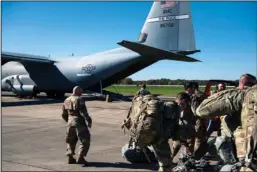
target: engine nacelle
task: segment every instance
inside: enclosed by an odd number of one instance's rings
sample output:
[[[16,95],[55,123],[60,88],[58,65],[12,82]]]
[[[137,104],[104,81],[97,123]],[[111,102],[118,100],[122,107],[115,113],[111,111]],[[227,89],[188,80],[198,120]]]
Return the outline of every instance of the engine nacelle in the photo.
[[[2,90],[5,91],[11,91],[18,95],[32,95],[37,93],[37,88],[34,82],[29,76],[30,75],[12,75],[7,77],[2,80]]]
[[[32,95],[36,93],[36,87],[33,85],[13,85],[12,91],[16,94],[19,95]]]

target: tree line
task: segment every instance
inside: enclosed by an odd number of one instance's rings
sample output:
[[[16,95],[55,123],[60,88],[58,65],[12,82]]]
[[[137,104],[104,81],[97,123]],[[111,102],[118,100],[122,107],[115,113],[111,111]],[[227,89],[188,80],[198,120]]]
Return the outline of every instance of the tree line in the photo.
[[[125,85],[139,85],[143,83],[146,83],[148,85],[185,85],[183,84],[189,81],[194,81],[198,83],[200,85],[206,85],[208,81],[209,80],[191,80],[179,79],[173,80],[165,78],[158,79],[142,80],[133,81],[132,78],[125,78],[121,80],[116,83],[116,84]],[[237,82],[239,81],[234,81]]]

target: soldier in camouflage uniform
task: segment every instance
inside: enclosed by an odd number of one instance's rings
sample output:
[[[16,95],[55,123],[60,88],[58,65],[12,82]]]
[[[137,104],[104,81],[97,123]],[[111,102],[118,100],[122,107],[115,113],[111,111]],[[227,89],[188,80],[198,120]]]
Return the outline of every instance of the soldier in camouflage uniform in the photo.
[[[193,86],[193,82],[186,82],[184,85],[184,92],[187,93],[190,97],[194,94],[194,90],[195,91]]]
[[[221,136],[221,120],[222,120],[224,116],[220,117],[218,116],[213,117],[210,121],[209,119],[209,123],[207,129],[207,141],[208,139],[214,131],[217,131],[217,135],[220,136]],[[221,83],[223,82],[219,83],[216,87],[216,89],[213,94],[217,93],[221,91],[226,90],[226,86],[225,83]]]
[[[176,101],[172,103],[174,103],[174,107],[178,106],[178,110],[173,109],[173,113],[176,113],[178,117],[180,116],[178,124],[173,128],[175,129],[171,129],[170,137],[168,138],[167,137],[163,138],[162,137],[158,143],[152,145],[154,150],[160,166],[159,171],[171,171],[173,165],[172,161],[172,157],[175,157],[178,152],[180,148],[180,145],[183,144],[186,148],[186,154],[191,155],[193,154],[194,145],[191,143],[194,143],[194,138],[195,132],[193,124],[194,118],[193,119],[193,114],[190,107],[190,98],[188,94],[184,92],[177,94]],[[168,141],[169,138],[173,139],[173,148],[172,146],[173,151],[170,150],[170,147]],[[165,131],[166,131],[166,127],[170,125],[165,123],[166,119],[163,124],[164,130]],[[174,150],[174,143],[177,144]]]
[[[190,104],[190,97],[187,93],[183,92],[177,95],[176,102],[180,105],[181,113],[179,122],[183,129],[180,132],[176,133],[186,138],[183,138],[180,137],[173,139],[172,148],[172,158],[174,158],[179,151],[181,147],[181,143],[182,144],[186,147],[186,153],[188,156],[192,156],[194,151],[195,133],[194,125],[195,125],[194,115],[191,109]]]
[[[199,90],[199,86],[197,82],[193,82],[193,85],[194,93],[191,97],[191,108],[195,116],[195,125],[196,135],[195,150],[194,155],[197,160],[203,157],[207,150],[207,122],[209,122],[205,119],[200,118],[197,116],[196,115],[196,110],[203,100],[207,98],[207,95],[203,92]]]
[[[76,144],[79,139],[80,143],[80,146],[78,156],[79,154],[79,157],[77,161],[78,164],[82,164],[87,165],[87,160],[86,162],[85,158],[88,152],[90,145],[90,133],[88,127],[91,128],[92,124],[92,120],[87,111],[86,105],[85,102],[81,96],[83,91],[79,86],[75,86],[73,90],[73,94],[65,100],[63,105],[62,108],[62,116],[65,121],[68,122],[67,134],[65,139],[67,144],[67,151],[66,153],[68,157],[68,163],[71,164],[77,163],[75,157],[74,159]],[[86,123],[87,120],[88,126]]]
[[[131,138],[129,142],[129,146],[123,150],[123,155],[130,161],[137,161],[139,157],[135,158],[135,155],[139,156],[139,152],[132,151],[130,154],[127,149],[131,146],[131,150],[137,147],[143,151],[146,156],[147,161],[151,163],[151,158],[146,155],[150,155],[145,148],[146,147],[151,146],[159,165],[159,171],[171,171],[172,167],[172,163],[170,147],[168,142],[169,138],[174,137],[177,130],[180,113],[180,108],[178,104],[174,101],[168,102],[164,102],[159,99],[155,96],[151,95],[147,95],[143,96],[140,96],[133,100],[132,105],[129,111],[127,118],[122,125],[122,129],[124,127],[130,131]],[[176,135],[180,136],[179,131]]]
[[[241,118],[241,126],[237,128],[237,129],[234,135],[235,135],[235,142],[237,151],[237,155],[239,159],[240,160],[244,160],[245,165],[248,169],[249,168],[257,170],[257,139],[257,88],[257,84],[246,90],[244,97],[244,100],[242,105]]]
[[[257,85],[253,86],[256,82],[256,78],[249,74],[245,74],[240,77],[238,89],[229,89],[218,93],[211,96],[203,101],[196,111],[197,115],[202,118],[210,118],[216,115],[226,115],[222,122],[222,136],[217,138],[215,143],[218,151],[221,157],[225,164],[234,164],[238,162],[242,159],[245,159],[247,162],[246,150],[249,150],[249,155],[255,155],[251,152],[254,152],[254,144],[248,144],[255,141],[249,141],[251,137],[253,139],[257,137],[254,135],[253,126],[257,124],[253,122],[253,114],[254,104],[257,100],[256,96],[257,94]],[[257,157],[252,157],[251,160],[255,159]],[[240,161],[244,164],[248,164],[242,161]],[[248,88],[252,86],[252,88]]]
[[[141,89],[135,94],[135,98],[136,97],[140,95],[142,96],[150,94],[150,92],[146,90],[146,85],[144,82],[141,86]]]

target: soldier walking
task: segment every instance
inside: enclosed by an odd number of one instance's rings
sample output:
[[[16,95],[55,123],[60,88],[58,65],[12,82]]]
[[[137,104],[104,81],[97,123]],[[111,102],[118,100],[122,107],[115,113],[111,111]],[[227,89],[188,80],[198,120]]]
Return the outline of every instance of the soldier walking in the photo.
[[[83,92],[83,90],[78,86],[77,86],[73,88],[73,94],[64,101],[62,108],[62,116],[64,120],[68,123],[67,128],[67,134],[65,140],[67,144],[67,150],[66,154],[68,157],[68,163],[70,164],[74,164],[74,163],[87,165],[87,161],[85,159],[86,156],[90,147],[90,138],[91,136],[88,127],[91,128],[92,124],[92,120],[87,111],[86,105],[85,102],[81,96]],[[80,145],[78,154],[79,156],[77,162],[76,161],[74,157],[75,153],[76,144],[78,140],[80,141]]]

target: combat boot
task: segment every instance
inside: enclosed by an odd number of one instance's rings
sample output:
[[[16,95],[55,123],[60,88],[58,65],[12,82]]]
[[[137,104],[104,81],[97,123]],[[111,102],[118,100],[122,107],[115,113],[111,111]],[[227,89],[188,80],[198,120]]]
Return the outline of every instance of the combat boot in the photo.
[[[68,155],[68,164],[76,164],[76,160],[72,155]]]
[[[85,160],[83,156],[79,156],[78,161],[77,159],[77,164],[82,164],[84,166],[88,166],[88,162]]]

